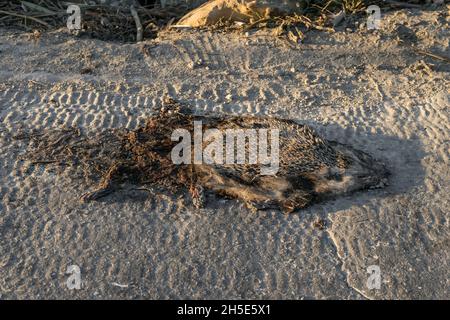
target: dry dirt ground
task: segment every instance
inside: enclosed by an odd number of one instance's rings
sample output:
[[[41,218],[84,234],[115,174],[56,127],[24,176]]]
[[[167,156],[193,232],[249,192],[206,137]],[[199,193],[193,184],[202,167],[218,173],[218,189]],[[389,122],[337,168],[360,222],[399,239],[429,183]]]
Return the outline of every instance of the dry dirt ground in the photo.
[[[448,7],[432,11],[402,10],[383,15],[381,30],[374,31],[358,28],[334,33],[310,32],[304,43],[293,48],[281,40],[255,33],[167,32],[157,40],[138,44],[120,44],[70,36],[63,30],[45,33],[36,41],[23,32],[0,29],[0,296],[4,299],[22,298],[41,299],[177,298],[362,299],[450,298],[449,157],[449,63],[415,52],[412,46],[448,57],[450,37]],[[120,127],[136,128],[161,102],[165,94],[199,109],[232,114],[279,115],[312,125],[326,138],[353,145],[384,161],[392,172],[390,184],[386,189],[366,191],[320,204],[290,215],[274,211],[251,212],[238,201],[226,200],[195,211],[184,200],[165,195],[149,196],[145,191],[120,192],[97,202],[83,204],[78,200],[86,187],[50,166],[32,165],[18,158],[26,151],[26,143],[12,138],[19,131],[76,125],[86,131]],[[77,264],[81,270],[82,289],[68,290],[66,268]],[[381,271],[381,289],[369,289],[367,267],[378,265]],[[323,231],[314,224],[319,218],[327,222]],[[406,29],[397,29],[397,24],[405,25]]]

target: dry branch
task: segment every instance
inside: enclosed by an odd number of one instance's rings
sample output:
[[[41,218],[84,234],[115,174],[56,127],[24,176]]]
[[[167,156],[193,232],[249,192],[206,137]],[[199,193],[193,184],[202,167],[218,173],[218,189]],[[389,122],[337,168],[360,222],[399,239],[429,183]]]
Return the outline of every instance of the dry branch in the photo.
[[[135,22],[137,31],[136,40],[138,42],[142,41],[143,37],[143,28],[138,14],[134,6],[132,5],[130,8],[131,13]]]

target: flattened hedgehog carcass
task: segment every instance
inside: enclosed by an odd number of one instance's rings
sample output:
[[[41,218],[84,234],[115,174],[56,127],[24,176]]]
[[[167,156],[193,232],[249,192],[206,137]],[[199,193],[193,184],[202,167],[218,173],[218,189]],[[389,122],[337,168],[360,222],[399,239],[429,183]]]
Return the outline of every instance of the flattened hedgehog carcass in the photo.
[[[173,192],[188,191],[195,206],[202,206],[208,193],[242,200],[252,208],[260,209],[277,208],[289,213],[317,202],[359,190],[382,187],[386,184],[389,173],[385,166],[366,153],[343,144],[323,139],[308,126],[293,121],[269,117],[233,117],[202,115],[195,115],[174,101],[170,101],[154,115],[148,118],[146,124],[136,130],[110,130],[99,133],[94,136],[85,136],[64,131],[63,136],[47,135],[39,136],[40,143],[29,152],[29,159],[35,162],[47,162],[64,161],[76,168],[81,167],[93,181],[98,181],[94,190],[83,195],[82,200],[87,201],[96,200],[120,189],[123,183],[130,183],[136,185],[148,185]],[[193,121],[201,121],[206,128],[215,128],[221,131],[229,129],[279,129],[279,168],[275,175],[262,175],[258,164],[174,164],[171,157],[171,152],[178,143],[170,138],[175,129],[184,129],[193,134]]]

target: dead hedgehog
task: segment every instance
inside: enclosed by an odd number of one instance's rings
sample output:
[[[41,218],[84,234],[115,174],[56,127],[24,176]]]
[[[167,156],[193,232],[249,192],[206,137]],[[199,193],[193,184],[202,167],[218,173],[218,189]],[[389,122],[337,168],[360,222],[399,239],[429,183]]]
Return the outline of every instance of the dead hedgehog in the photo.
[[[81,197],[83,201],[92,201],[103,197],[121,188],[124,183],[159,188],[172,192],[188,192],[196,208],[205,205],[206,194],[210,193],[224,197],[240,199],[253,209],[278,208],[287,213],[306,207],[314,203],[358,190],[382,187],[387,183],[388,172],[384,165],[373,159],[370,155],[346,145],[323,139],[308,126],[299,124],[294,121],[267,117],[235,117],[196,115],[174,101],[170,100],[155,114],[148,118],[145,125],[135,130],[112,130],[100,133],[95,136],[84,136],[77,130],[66,130],[57,135],[40,135],[38,144],[28,154],[28,159],[36,163],[46,163],[63,162],[77,168],[81,167],[90,179],[100,181],[93,191],[86,193]],[[244,133],[243,137],[230,136],[226,134]],[[257,162],[263,151],[266,161]],[[196,131],[201,123],[200,137]]]

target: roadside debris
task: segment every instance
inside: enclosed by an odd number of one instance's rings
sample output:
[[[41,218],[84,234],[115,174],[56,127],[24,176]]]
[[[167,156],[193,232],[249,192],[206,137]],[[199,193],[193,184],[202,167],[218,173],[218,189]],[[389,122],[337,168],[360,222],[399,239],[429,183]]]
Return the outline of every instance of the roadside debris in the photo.
[[[52,0],[33,1],[39,4],[28,1],[14,0],[16,1],[0,2],[0,27],[17,27],[31,32],[35,30],[41,31],[62,28],[66,27],[68,18],[67,7],[72,4],[78,6],[81,12],[81,29],[75,32],[80,36],[88,36],[107,41],[132,42],[155,38],[158,32],[177,19],[184,15],[188,9],[187,5],[168,6],[164,8],[157,6],[146,7],[140,6],[111,6],[107,5],[64,2]]]
[[[304,7],[305,1],[298,1],[290,0],[286,1],[270,0],[257,1],[251,0],[245,0],[241,1],[235,0],[211,0],[185,15],[178,23],[179,26],[198,27],[215,25],[221,22],[232,22],[253,23],[259,21],[267,20],[271,17],[283,15],[287,15],[301,12],[302,7]]]
[[[160,31],[168,29],[203,28],[212,29],[234,30],[246,32],[250,29],[271,29],[274,36],[282,37],[295,44],[303,40],[307,30],[314,29],[332,32],[334,28],[344,24],[353,16],[366,15],[365,9],[369,5],[377,5],[383,8],[422,7],[426,5],[439,5],[438,0],[431,4],[424,0],[395,1],[369,0],[287,0],[283,1],[273,0],[211,0],[190,11],[189,3],[185,2],[169,5],[165,2],[161,3],[157,1],[149,6],[142,6],[136,3],[130,6],[131,2],[123,1],[114,6],[105,4],[79,3],[74,0],[70,2],[64,2],[53,0],[32,0],[26,1],[15,0],[0,3],[0,26],[7,27],[19,27],[31,32],[65,27],[68,17],[67,9],[69,5],[77,5],[80,9],[82,18],[80,28],[75,34],[109,41],[132,42],[156,38]]]

